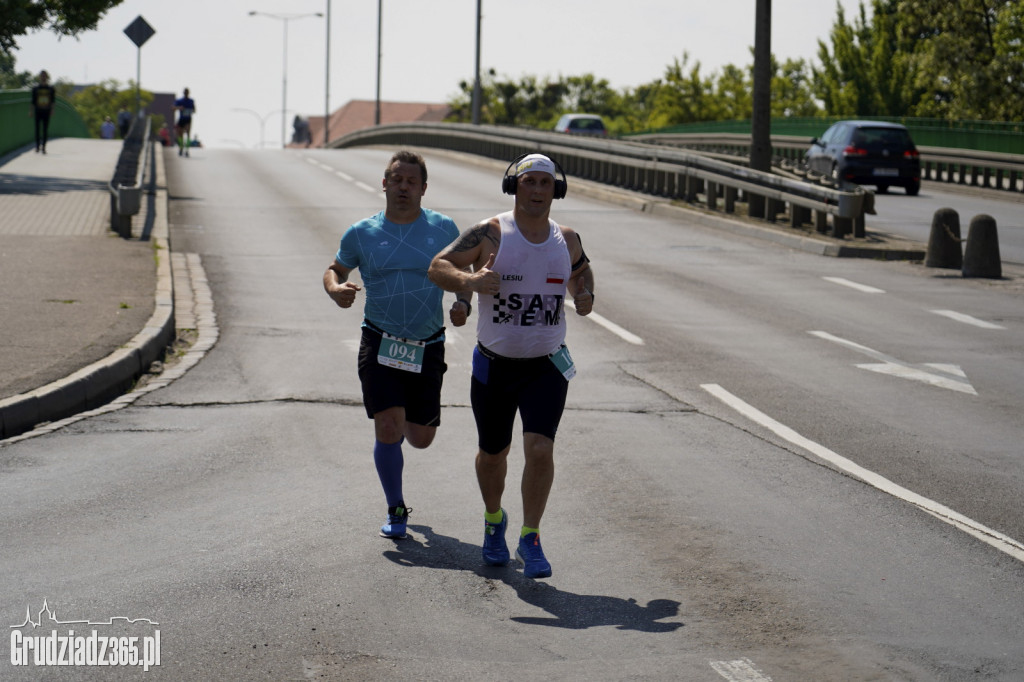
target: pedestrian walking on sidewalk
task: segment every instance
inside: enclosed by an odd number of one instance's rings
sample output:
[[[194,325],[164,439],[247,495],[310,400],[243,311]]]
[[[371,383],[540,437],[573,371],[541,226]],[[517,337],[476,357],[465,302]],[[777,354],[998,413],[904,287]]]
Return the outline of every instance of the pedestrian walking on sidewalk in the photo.
[[[384,170],[383,187],[386,203],[385,210],[351,225],[343,235],[336,256],[323,275],[324,290],[339,307],[349,309],[365,286],[364,316],[358,359],[358,369],[366,415],[375,421],[373,457],[388,507],[386,523],[380,528],[380,535],[389,538],[405,537],[409,513],[403,489],[403,443],[422,450],[432,443],[440,422],[440,398],[445,365],[443,292],[426,277],[432,257],[459,235],[452,218],[420,206],[427,187],[427,167],[421,155],[401,150],[393,155]],[[454,326],[464,326],[470,310],[466,297],[452,305],[449,318]],[[348,278],[357,268],[363,281],[363,288]]]
[[[506,170],[501,190],[516,197],[513,210],[490,218],[469,229],[433,259],[429,272],[430,279],[448,291],[475,291],[478,295],[477,343],[472,360],[471,400],[478,436],[476,471],[485,509],[483,561],[490,565],[505,565],[511,560],[505,538],[508,516],[501,504],[516,412],[521,416],[525,461],[521,485],[523,518],[516,556],[523,564],[526,578],[548,578],[553,571],[540,545],[540,525],[554,478],[554,439],[564,408],[569,382],[576,370],[565,343],[564,301],[567,288],[573,297],[576,314],[588,315],[593,307],[594,275],[576,232],[549,219],[552,200],[566,196],[566,176],[549,157],[531,153],[513,161]]]
[[[44,69],[38,76],[38,84],[31,90],[31,114],[35,119],[35,130],[36,152],[46,153],[46,146],[48,139],[48,129],[51,116],[56,100],[56,90],[49,82],[49,75]]]

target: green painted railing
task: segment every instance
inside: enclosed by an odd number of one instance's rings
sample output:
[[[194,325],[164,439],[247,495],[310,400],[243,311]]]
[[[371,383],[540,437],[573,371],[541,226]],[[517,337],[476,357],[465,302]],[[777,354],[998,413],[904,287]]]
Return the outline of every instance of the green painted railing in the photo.
[[[954,148],[1015,154],[1024,154],[1024,122],[960,121],[949,121],[941,119],[882,117],[809,117],[773,118],[771,122],[771,135],[776,136],[798,136],[807,138],[820,137],[830,125],[840,120],[874,120],[901,123],[907,127],[917,146]],[[660,134],[683,133],[737,133],[750,135],[751,131],[751,120],[704,122],[679,125],[648,132]]]
[[[32,115],[30,90],[1,90],[0,95],[0,157],[27,144],[35,144],[35,121]],[[58,97],[49,125],[49,138],[68,137],[90,138],[86,124],[78,113],[67,100]]]

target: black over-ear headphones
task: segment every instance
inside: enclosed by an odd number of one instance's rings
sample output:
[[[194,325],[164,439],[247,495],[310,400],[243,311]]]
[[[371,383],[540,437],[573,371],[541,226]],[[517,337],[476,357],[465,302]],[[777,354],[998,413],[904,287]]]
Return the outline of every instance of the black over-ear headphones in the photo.
[[[509,165],[506,170],[502,182],[502,192],[509,195],[515,195],[518,187],[518,178],[515,174],[509,175],[509,171],[532,153],[523,154],[514,159]],[[551,160],[562,177],[560,180],[555,178],[553,199],[561,199],[565,197],[567,193],[567,179],[564,171],[558,162],[550,157],[545,157]]]

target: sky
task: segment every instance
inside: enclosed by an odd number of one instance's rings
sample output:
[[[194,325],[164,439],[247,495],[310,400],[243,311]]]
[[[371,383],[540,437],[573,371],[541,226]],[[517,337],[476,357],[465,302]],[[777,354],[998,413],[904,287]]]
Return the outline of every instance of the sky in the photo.
[[[460,81],[472,81],[475,71],[477,0],[380,0],[357,0],[126,0],[106,14],[96,29],[74,38],[60,38],[46,30],[20,37],[15,54],[17,71],[48,71],[51,77],[88,85],[113,78],[125,86],[136,79],[139,58],[142,88],[179,95],[186,86],[197,104],[192,131],[207,147],[280,148],[282,117],[289,137],[295,114],[321,116],[354,99],[374,100],[377,96],[378,25],[380,29],[380,98],[385,101],[444,103],[458,94]],[[503,0],[481,0],[481,69],[515,81],[529,75],[542,79],[592,74],[619,90],[657,80],[684,52],[708,76],[727,64],[750,65],[756,0]],[[774,0],[771,47],[778,60],[803,58],[816,63],[819,38],[826,42],[840,4],[851,21],[859,12],[860,0]],[[122,31],[140,15],[157,31],[139,50]],[[330,83],[326,77],[328,32],[325,16],[330,5]],[[294,17],[286,21],[251,12]]]

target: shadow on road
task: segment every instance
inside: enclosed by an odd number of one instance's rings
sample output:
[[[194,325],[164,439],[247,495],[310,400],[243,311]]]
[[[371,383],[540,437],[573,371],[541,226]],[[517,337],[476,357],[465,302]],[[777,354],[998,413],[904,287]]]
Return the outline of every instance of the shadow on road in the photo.
[[[515,560],[507,567],[492,567],[482,564],[479,546],[462,542],[455,538],[435,533],[429,526],[409,525],[407,529],[423,536],[423,540],[410,534],[406,538],[394,541],[394,549],[382,553],[386,558],[400,565],[449,570],[470,571],[487,580],[499,580],[514,589],[521,600],[549,612],[552,617],[514,617],[510,619],[522,623],[572,629],[583,629],[600,626],[614,626],[620,629],[656,633],[671,632],[683,626],[681,622],[658,622],[663,619],[678,616],[680,602],[666,599],[651,600],[645,607],[634,599],[600,595],[582,595],[559,589],[547,583],[525,578],[515,567]]]

